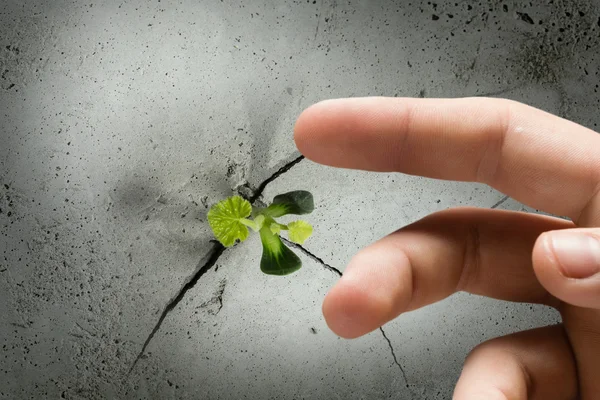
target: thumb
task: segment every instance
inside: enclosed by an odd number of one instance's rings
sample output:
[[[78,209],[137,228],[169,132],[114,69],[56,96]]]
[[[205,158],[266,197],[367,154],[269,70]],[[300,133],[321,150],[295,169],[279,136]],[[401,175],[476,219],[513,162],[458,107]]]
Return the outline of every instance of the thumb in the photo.
[[[564,302],[575,306],[587,308],[600,309],[600,228],[590,229],[573,229],[547,232],[541,235],[536,242],[533,253],[533,263],[535,272],[542,285],[553,295]]]

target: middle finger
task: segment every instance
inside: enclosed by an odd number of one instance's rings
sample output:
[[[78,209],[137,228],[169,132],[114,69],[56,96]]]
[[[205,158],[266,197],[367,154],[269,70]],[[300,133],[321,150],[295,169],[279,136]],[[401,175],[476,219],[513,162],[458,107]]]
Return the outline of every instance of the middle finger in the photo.
[[[532,250],[539,235],[546,231],[574,227],[571,222],[544,216],[496,210],[461,208],[436,213],[388,236],[363,250],[352,259],[339,282],[330,291],[324,301],[323,310],[328,325],[338,335],[348,338],[359,337],[381,326],[404,312],[416,309],[443,299],[458,291],[466,291],[471,293],[504,300],[544,304],[556,306],[559,302],[547,292],[536,278],[532,264]]]

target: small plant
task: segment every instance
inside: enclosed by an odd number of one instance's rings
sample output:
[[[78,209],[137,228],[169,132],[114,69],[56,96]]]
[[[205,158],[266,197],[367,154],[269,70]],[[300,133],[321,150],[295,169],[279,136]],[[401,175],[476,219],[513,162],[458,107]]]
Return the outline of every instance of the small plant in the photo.
[[[280,235],[282,231],[287,231],[289,241],[302,245],[312,234],[313,228],[308,222],[301,220],[294,221],[286,225],[279,223],[274,219],[287,215],[299,215],[310,214],[314,209],[314,203],[312,193],[305,191],[293,191],[276,196],[271,204],[265,208],[255,208],[246,200],[240,196],[232,196],[212,206],[208,214],[208,222],[217,240],[225,247],[230,247],[237,243],[246,240],[249,235],[249,228],[260,234],[263,250],[260,267],[263,273],[270,275],[288,275],[300,269],[302,264],[298,256],[282,242]]]

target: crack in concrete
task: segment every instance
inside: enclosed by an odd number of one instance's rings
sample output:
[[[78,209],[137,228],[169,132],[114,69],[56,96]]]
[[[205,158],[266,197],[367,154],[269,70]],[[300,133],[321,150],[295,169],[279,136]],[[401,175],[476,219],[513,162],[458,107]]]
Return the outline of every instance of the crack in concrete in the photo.
[[[317,16],[317,22],[315,34],[314,39],[314,41],[316,41],[319,33],[319,30],[321,17],[323,6],[323,0],[321,0],[321,2]]]
[[[208,272],[217,262],[226,249],[223,245],[215,241],[211,241],[214,247],[201,259],[193,273],[188,276],[175,296],[168,301],[154,327],[146,339],[141,350],[132,364],[127,375],[131,373],[145,352],[148,346],[156,334],[160,329],[162,324],[170,312],[177,307],[188,291],[193,288],[206,272]],[[304,159],[305,157],[301,155],[286,164],[275,172],[261,183],[255,191],[248,187],[249,191],[245,197],[253,204],[258,202],[264,191],[269,184],[287,172],[293,167]],[[222,297],[226,284],[222,281],[215,295],[211,301],[217,302],[219,306],[215,315],[222,309]]]
[[[255,203],[262,195],[267,186],[272,182],[277,179],[303,160],[304,160],[305,156],[301,155],[283,166],[274,173],[268,178],[263,181],[249,198],[250,203]]]
[[[470,72],[465,86],[468,87],[472,79],[476,69],[478,61],[481,55],[481,49],[484,35],[481,35],[474,58],[468,69]],[[484,26],[482,30],[485,31],[487,30],[489,15],[490,14],[485,13],[485,19]]]
[[[293,247],[299,250],[314,261],[320,264],[325,268],[330,271],[336,274],[340,277],[342,276],[342,272],[338,269],[326,263],[320,258],[311,252],[301,245],[290,241],[286,238],[280,237],[281,240],[291,247]]]
[[[282,241],[291,246],[299,250],[314,261],[322,265],[326,269],[337,274],[340,278],[344,274],[338,269],[324,262],[324,260],[314,254],[301,245],[292,242],[282,237],[281,236]],[[398,360],[391,342],[381,326],[379,329],[388,345],[394,362],[398,367],[408,389],[410,385],[406,373],[404,369]]]
[[[91,337],[95,337],[98,336],[94,333],[83,327],[78,323],[75,323],[74,326],[75,326],[80,330],[85,333],[89,336]]]
[[[495,209],[497,208],[511,198],[509,197],[511,196],[506,196],[502,198],[502,199],[492,206],[491,205],[491,209]]]
[[[400,370],[404,380],[407,387],[409,387],[407,376],[404,369],[400,363],[399,362],[396,356],[395,351],[390,340],[383,329],[383,327],[378,328],[381,332],[385,340],[386,340],[392,355],[394,362],[398,367]]]
[[[141,350],[130,368],[129,373],[131,373],[135,367],[137,363],[142,357],[147,347],[159,330],[164,320],[171,311],[176,308],[179,303],[184,297],[187,292],[194,287],[201,277],[213,267],[226,249],[224,246],[217,242],[213,242],[213,247],[199,262],[195,270],[184,282],[177,295],[170,299],[166,306],[164,308],[157,322],[145,341]]]

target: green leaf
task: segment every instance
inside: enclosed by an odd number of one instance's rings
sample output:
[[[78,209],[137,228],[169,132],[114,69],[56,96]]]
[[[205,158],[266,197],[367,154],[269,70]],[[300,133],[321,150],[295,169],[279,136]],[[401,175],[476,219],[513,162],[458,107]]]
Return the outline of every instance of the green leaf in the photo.
[[[266,224],[260,231],[261,241],[263,245],[263,252],[261,260],[261,271],[266,274],[271,275],[288,275],[300,269],[302,265],[301,261],[298,256],[283,243],[279,237],[271,231],[270,224]]]
[[[289,230],[289,239],[293,242],[301,245],[313,234],[313,229],[311,225],[307,222],[302,220],[298,220],[290,223],[287,225]]]
[[[207,215],[209,224],[216,238],[226,247],[230,247],[234,245],[237,240],[244,241],[249,236],[249,231],[242,220],[249,216],[252,211],[251,203],[239,196],[232,196],[212,206]]]
[[[276,196],[270,206],[266,208],[263,212],[267,215],[274,218],[290,214],[299,215],[310,214],[314,209],[314,202],[312,194],[307,191],[294,191]]]

